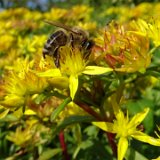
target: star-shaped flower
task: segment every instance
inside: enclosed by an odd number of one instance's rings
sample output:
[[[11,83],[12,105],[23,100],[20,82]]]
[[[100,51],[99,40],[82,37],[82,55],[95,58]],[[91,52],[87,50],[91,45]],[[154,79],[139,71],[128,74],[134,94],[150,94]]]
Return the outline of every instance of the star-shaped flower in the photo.
[[[148,143],[155,146],[160,146],[160,139],[152,138],[154,137],[149,136],[138,129],[138,126],[143,120],[146,116],[149,111],[149,108],[145,108],[143,112],[139,113],[137,113],[130,121],[128,115],[126,117],[124,114],[121,110],[118,110],[115,114],[116,119],[112,122],[114,123],[108,122],[93,122],[94,125],[100,128],[105,131],[116,134],[116,138],[118,138],[118,160],[122,160],[124,157],[128,147],[128,142],[129,138],[134,138],[140,141]]]

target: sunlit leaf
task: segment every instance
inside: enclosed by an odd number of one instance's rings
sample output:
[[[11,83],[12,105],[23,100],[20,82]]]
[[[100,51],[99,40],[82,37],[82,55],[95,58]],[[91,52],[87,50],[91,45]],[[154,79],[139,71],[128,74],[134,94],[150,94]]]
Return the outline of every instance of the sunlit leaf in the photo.
[[[42,153],[39,158],[39,160],[49,160],[56,155],[62,152],[62,149],[60,148],[53,149],[47,148],[49,149],[45,149]]]
[[[85,74],[92,75],[97,75],[102,74],[113,71],[113,70],[114,69],[105,67],[93,66],[88,66],[84,68],[86,69],[82,72]]]

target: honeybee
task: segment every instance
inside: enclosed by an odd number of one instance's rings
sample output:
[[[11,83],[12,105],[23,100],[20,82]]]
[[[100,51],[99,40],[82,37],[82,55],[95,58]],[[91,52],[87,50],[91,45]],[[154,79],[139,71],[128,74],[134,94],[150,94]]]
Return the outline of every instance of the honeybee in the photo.
[[[92,47],[93,47],[94,43],[92,40],[89,40],[89,36],[88,32],[85,31],[77,27],[74,27],[72,28],[68,26],[57,22],[49,21],[44,21],[47,23],[54,26],[61,28],[62,29],[55,32],[49,37],[44,46],[43,51],[43,57],[45,58],[46,55],[52,56],[54,60],[54,62],[57,68],[60,67],[59,60],[60,56],[59,51],[58,51],[61,46],[70,45],[72,46],[70,47],[79,47],[80,50],[83,50],[84,56],[86,57],[90,55]]]

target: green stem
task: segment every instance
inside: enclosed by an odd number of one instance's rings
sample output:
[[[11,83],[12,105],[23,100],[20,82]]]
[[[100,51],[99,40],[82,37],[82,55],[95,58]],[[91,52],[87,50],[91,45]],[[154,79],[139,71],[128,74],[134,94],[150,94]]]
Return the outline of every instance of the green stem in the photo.
[[[50,119],[52,123],[55,119],[56,119],[59,114],[65,107],[68,103],[72,101],[71,97],[66,98],[53,112],[52,113]]]

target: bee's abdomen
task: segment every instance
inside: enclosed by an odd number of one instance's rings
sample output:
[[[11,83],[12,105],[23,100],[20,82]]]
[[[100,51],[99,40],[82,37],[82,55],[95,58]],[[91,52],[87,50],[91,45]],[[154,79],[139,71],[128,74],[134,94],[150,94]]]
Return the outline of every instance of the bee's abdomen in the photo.
[[[45,55],[54,56],[54,53],[57,49],[58,48],[61,46],[62,46],[66,45],[67,41],[67,36],[62,30],[58,30],[60,31],[57,31],[50,36],[44,46],[43,51],[43,55],[45,58]]]

